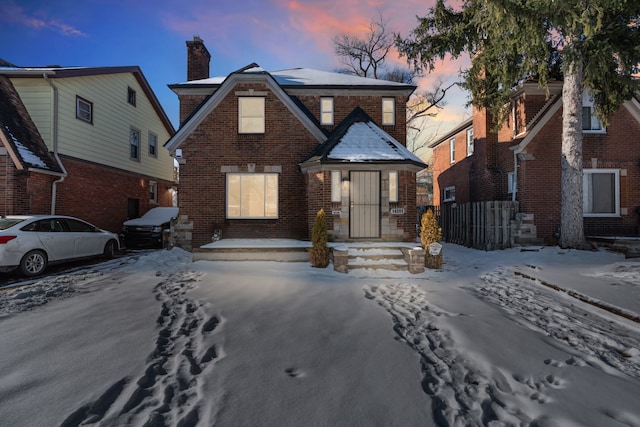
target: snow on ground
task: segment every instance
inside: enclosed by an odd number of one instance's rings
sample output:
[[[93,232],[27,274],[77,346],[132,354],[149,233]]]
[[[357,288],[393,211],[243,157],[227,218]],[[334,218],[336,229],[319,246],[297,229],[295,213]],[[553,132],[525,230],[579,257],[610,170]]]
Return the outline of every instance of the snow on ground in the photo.
[[[345,276],[330,269],[312,269],[307,263],[190,261],[190,254],[179,249],[143,253],[0,290],[0,425],[17,426],[288,426],[421,425],[640,426],[640,323],[640,263],[609,252],[567,251],[552,247],[485,252],[444,244],[444,269],[415,275],[396,271],[354,270]]]

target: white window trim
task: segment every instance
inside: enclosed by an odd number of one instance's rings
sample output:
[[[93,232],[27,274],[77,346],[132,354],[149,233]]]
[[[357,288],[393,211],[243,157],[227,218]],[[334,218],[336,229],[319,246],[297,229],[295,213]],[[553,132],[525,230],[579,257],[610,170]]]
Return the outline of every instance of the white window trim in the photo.
[[[468,128],[466,134],[467,146],[467,157],[473,155],[474,151],[474,141],[473,128],[469,129]]]
[[[606,128],[603,124],[595,115],[594,102],[592,98],[589,90],[583,91],[582,104],[582,108],[590,108],[590,115],[591,119],[590,124],[590,129],[582,129],[583,134],[606,134]],[[601,129],[592,129],[594,122],[597,122]],[[580,113],[582,114],[582,110]],[[583,125],[584,128],[584,122]]]
[[[135,90],[130,87],[128,87],[127,94],[127,100],[128,104],[132,105],[132,106],[136,107],[136,101],[137,95]]]
[[[320,102],[320,119],[321,125],[334,125],[334,99],[331,97],[321,97]],[[325,115],[328,115],[328,120],[325,120]],[[325,106],[331,107],[325,110]]]
[[[93,103],[79,96],[76,96],[76,118],[87,123],[93,124]],[[89,116],[87,117],[83,117],[83,113]]]
[[[451,138],[449,141],[449,146],[450,162],[451,164],[455,163],[455,138]]]
[[[150,202],[158,204],[158,191],[157,182],[155,181],[149,181],[150,198]]]
[[[391,126],[395,125],[395,98],[382,98],[382,126]],[[391,113],[391,120],[385,120],[385,115]],[[390,106],[391,110],[390,112],[385,110],[385,105]]]
[[[265,98],[256,96],[250,97],[238,97],[238,132],[241,134],[265,134],[265,120],[266,122],[265,113]],[[262,100],[262,109],[261,114],[252,116],[243,113],[243,103],[249,100],[253,101],[256,100]],[[243,118],[252,119],[261,119],[261,126],[257,126],[257,128],[253,130],[243,129],[243,122],[244,124]]]
[[[342,184],[341,171],[337,170],[331,170],[331,203],[341,203],[342,199]]]
[[[450,187],[445,187],[443,190],[443,202],[454,201],[455,201],[455,186],[448,186]],[[450,194],[453,193],[453,195]],[[449,196],[446,195],[449,194]]]
[[[148,137],[148,155],[152,157],[158,157],[158,136],[152,132],[149,132]],[[152,145],[154,147],[154,153],[151,153],[151,149]],[[152,144],[152,140],[155,142]]]
[[[129,142],[129,155],[131,160],[140,161],[141,157],[140,148],[140,142],[141,134],[140,130],[136,129],[137,128],[130,127]],[[137,145],[135,145],[137,148],[137,157],[132,156],[131,153],[131,147],[134,146],[132,137],[133,133],[137,134]]]
[[[583,169],[583,217],[621,217],[620,210],[620,169],[597,169]],[[585,212],[586,198],[588,191],[586,177],[586,175],[595,173],[614,174],[615,178],[614,179],[614,196],[615,212],[611,213],[595,213]]]
[[[396,203],[399,201],[398,194],[399,194],[398,187],[398,171],[389,171],[389,203]]]
[[[278,200],[279,194],[279,177],[277,173],[227,173],[226,178],[225,211],[227,219],[235,220],[236,219],[278,219],[279,211],[279,205]],[[248,176],[276,176],[275,205],[276,214],[273,216],[242,216],[242,214],[235,216],[230,216],[229,211],[229,178],[232,176]],[[242,188],[240,194],[240,203],[242,202]],[[264,201],[266,206],[267,202],[266,193]],[[240,205],[240,212],[242,212],[242,206]],[[266,185],[266,179],[265,181],[265,187]]]

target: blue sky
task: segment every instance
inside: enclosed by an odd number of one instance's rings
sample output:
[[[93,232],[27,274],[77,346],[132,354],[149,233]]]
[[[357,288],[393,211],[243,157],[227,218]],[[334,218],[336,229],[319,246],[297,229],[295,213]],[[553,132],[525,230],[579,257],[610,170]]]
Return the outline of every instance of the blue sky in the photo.
[[[141,1],[131,0],[55,0],[0,0],[0,58],[20,66],[60,65],[65,66],[140,66],[175,127],[178,123],[178,98],[166,85],[186,80],[186,41],[197,35],[203,39],[211,55],[211,76],[225,75],[253,62],[270,71],[296,67],[303,67],[331,71],[340,67],[332,47],[334,37],[343,33],[364,34],[367,25],[381,13],[389,22],[389,29],[407,35],[417,24],[416,16],[424,16],[433,0],[352,0],[168,0]],[[440,118],[446,128],[462,121],[465,113],[461,106],[466,101],[458,94],[453,94]],[[425,77],[419,84],[428,87],[436,78],[456,79],[459,63],[442,63],[437,73]]]

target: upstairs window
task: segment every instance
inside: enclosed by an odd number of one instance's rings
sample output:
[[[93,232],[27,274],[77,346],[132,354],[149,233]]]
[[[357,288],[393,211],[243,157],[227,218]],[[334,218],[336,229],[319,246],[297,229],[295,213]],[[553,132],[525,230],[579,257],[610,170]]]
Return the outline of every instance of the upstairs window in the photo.
[[[467,130],[466,136],[467,140],[467,156],[471,156],[474,152],[474,139],[473,128]]]
[[[157,157],[157,135],[154,134],[150,132],[148,136],[148,150],[149,156],[156,157]]]
[[[333,98],[321,98],[320,105],[321,110],[320,115],[321,125],[334,125],[334,102]]]
[[[129,87],[128,89],[127,98],[127,102],[132,105],[135,106],[136,106],[136,91]]]
[[[265,98],[261,97],[238,97],[239,115],[239,133],[244,134],[259,134],[265,132]]]
[[[76,95],[76,118],[91,124],[93,123],[93,103]]]
[[[604,133],[605,129],[601,122],[595,115],[595,108],[593,99],[592,99],[589,91],[584,91],[583,96],[582,119],[582,129],[584,133]]]
[[[455,138],[451,138],[449,142],[450,147],[450,163],[454,163],[455,161]]]
[[[395,125],[395,102],[394,98],[382,98],[382,125]]]
[[[140,131],[134,128],[130,128],[130,159],[135,160],[140,160]]]
[[[617,169],[583,169],[583,216],[588,217],[616,217],[620,215],[620,202],[619,177],[620,171]]]

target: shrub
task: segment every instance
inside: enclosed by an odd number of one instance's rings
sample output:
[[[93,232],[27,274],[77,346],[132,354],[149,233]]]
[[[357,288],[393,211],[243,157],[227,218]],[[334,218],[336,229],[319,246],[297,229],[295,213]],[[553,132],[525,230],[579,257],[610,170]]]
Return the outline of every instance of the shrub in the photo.
[[[313,228],[312,237],[312,247],[310,253],[310,262],[313,267],[324,268],[329,265],[330,251],[327,244],[328,238],[324,209],[320,209],[317,213]]]
[[[421,221],[421,230],[420,235],[422,246],[426,250],[425,259],[425,266],[432,268],[442,268],[442,251],[437,255],[431,255],[429,252],[429,245],[433,243],[441,243],[442,237],[442,230],[438,223],[433,211],[430,209],[423,214]]]

